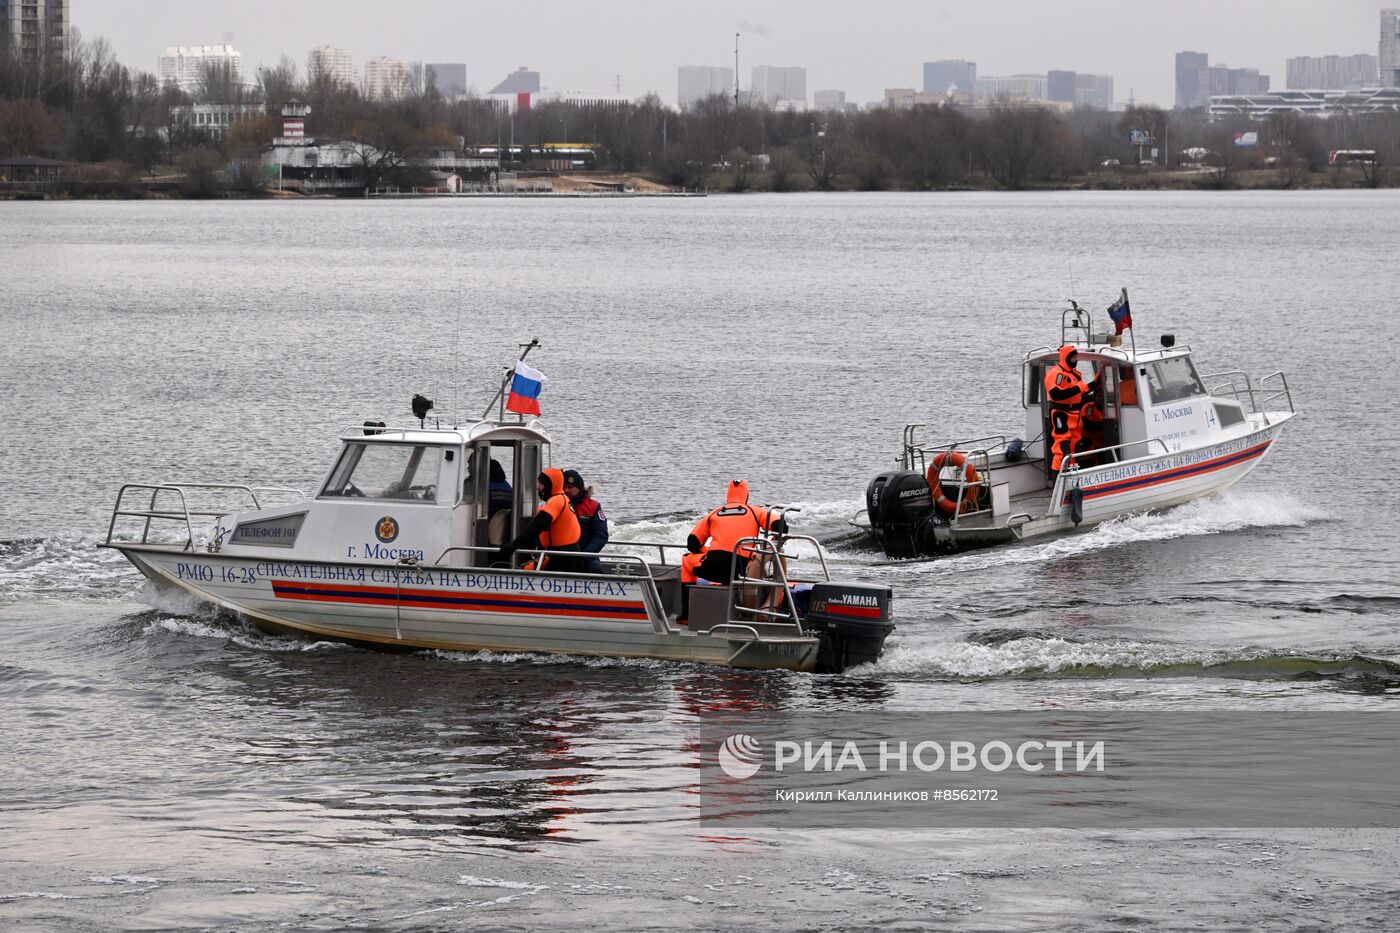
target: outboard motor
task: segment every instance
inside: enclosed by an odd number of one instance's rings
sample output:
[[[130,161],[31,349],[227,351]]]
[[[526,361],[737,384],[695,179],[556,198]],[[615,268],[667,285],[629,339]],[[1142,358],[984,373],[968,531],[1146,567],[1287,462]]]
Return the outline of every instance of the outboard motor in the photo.
[[[803,627],[821,639],[815,670],[820,673],[839,673],[852,666],[877,660],[887,637],[895,628],[890,618],[891,590],[887,587],[865,584],[822,582],[813,585],[806,613],[802,618]]]
[[[932,547],[932,531],[929,524],[938,520],[928,482],[923,474],[911,470],[880,474],[868,486],[866,497],[868,517],[876,537],[887,555],[892,558],[908,558],[920,556]]]

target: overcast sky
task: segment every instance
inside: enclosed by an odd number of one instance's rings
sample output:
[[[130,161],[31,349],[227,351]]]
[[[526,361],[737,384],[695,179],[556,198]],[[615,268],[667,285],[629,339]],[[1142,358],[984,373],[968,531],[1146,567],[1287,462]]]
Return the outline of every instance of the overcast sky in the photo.
[[[164,46],[230,43],[241,53],[245,76],[287,54],[304,70],[307,50],[320,44],[350,48],[360,69],[367,58],[382,55],[418,61],[466,63],[469,83],[483,93],[521,64],[539,71],[546,90],[612,93],[619,74],[623,93],[634,98],[654,89],[667,103],[676,103],[678,64],[733,65],[734,32],[740,32],[740,76],[745,87],[754,64],[797,65],[807,68],[807,91],[838,89],[859,104],[882,99],[884,87],[922,87],[922,62],[943,58],[975,60],[979,74],[1041,73],[1054,68],[1113,75],[1117,99],[1172,105],[1174,94],[1174,54],[1180,50],[1207,51],[1213,63],[1258,67],[1283,89],[1287,56],[1377,53],[1380,4],[1358,0],[1174,0],[1151,4],[1129,0],[856,0],[647,2],[641,0],[499,3],[448,0],[71,0],[71,22],[85,37],[107,37],[123,64],[152,71]]]

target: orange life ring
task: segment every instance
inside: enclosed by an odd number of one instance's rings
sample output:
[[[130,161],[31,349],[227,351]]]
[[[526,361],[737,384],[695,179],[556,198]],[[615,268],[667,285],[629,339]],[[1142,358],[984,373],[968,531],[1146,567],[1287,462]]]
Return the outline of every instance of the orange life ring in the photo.
[[[935,456],[926,473],[926,479],[932,493],[935,505],[946,514],[951,515],[967,510],[977,497],[977,488],[975,484],[980,480],[979,474],[964,453],[956,451],[942,451]],[[963,476],[966,485],[960,504],[944,495],[941,486],[941,470],[949,462],[957,469],[963,469]]]

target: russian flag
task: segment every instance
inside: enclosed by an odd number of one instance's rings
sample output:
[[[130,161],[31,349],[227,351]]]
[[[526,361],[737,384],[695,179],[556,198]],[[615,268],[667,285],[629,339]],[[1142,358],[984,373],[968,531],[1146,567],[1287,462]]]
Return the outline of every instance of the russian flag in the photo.
[[[1125,330],[1132,327],[1129,301],[1126,289],[1123,289],[1120,296],[1107,310],[1115,326],[1115,334],[1120,334]]]
[[[516,414],[541,415],[538,398],[548,379],[543,373],[530,367],[519,360],[516,365],[505,409]]]

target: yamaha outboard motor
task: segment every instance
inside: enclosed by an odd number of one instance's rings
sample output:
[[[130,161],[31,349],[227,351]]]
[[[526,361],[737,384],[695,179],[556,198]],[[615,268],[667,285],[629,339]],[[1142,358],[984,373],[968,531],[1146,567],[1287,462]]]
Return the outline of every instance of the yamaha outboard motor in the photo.
[[[813,585],[806,613],[802,618],[803,628],[818,636],[821,641],[815,670],[820,673],[839,673],[854,665],[873,662],[880,656],[885,639],[895,629],[890,619],[891,590],[887,587],[863,584],[821,582]]]
[[[931,524],[938,520],[929,485],[923,473],[910,471],[883,473],[869,484],[866,496],[868,517],[876,537],[887,555],[892,558],[907,558],[920,556],[933,548]]]

